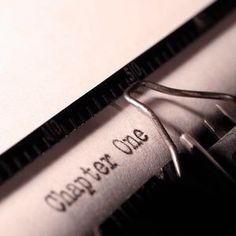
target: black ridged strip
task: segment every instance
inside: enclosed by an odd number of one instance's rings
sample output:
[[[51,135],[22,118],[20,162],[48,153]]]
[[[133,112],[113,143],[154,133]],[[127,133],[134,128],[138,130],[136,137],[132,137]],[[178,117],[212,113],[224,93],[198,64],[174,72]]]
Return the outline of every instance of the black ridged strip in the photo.
[[[32,161],[48,150],[53,146],[60,141],[110,103],[119,97],[127,87],[136,81],[143,79],[153,72],[181,51],[214,25],[221,19],[235,8],[236,2],[232,0],[221,0],[216,2],[184,25],[141,55],[118,71],[96,87],[73,103],[31,133],[0,156],[0,184],[6,180]]]

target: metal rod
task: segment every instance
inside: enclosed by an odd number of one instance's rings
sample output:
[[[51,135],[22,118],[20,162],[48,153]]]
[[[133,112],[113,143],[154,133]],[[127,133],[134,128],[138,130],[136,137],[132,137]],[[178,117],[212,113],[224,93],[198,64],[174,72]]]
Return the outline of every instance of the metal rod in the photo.
[[[199,91],[185,90],[172,88],[164,86],[154,82],[148,81],[143,81],[139,84],[145,87],[149,88],[158,92],[166,94],[173,96],[177,96],[194,98],[209,99],[222,100],[234,102],[236,103],[236,96],[234,96],[230,94],[220,93],[204,91]]]
[[[179,162],[177,149],[176,146],[166,130],[162,123],[157,116],[154,111],[144,104],[142,103],[132,96],[131,95],[131,94],[135,87],[136,89],[137,84],[135,84],[127,90],[124,96],[127,101],[139,110],[146,114],[152,120],[154,124],[161,136],[163,140],[167,146],[170,152],[172,161],[173,161],[176,172],[179,178],[180,176],[181,178],[181,170]]]

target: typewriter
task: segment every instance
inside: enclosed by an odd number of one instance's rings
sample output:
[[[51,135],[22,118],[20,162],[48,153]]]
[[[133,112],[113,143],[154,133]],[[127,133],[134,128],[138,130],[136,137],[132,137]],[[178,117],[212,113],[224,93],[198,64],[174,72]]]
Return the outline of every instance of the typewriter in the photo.
[[[0,235],[94,235],[98,236],[167,235],[235,235],[236,189],[236,53],[236,1],[230,0],[189,2],[181,0],[171,3],[159,0],[134,2],[88,2],[83,4],[75,1],[53,1],[37,3],[24,0],[22,5],[14,1],[3,3],[1,12],[3,20],[1,37],[6,36],[1,47],[3,58],[1,73],[4,80],[0,98],[3,109],[0,129],[2,133],[0,153]],[[30,25],[30,30],[26,31],[23,25]],[[77,47],[81,38],[84,44]],[[101,61],[107,67],[103,70]]]

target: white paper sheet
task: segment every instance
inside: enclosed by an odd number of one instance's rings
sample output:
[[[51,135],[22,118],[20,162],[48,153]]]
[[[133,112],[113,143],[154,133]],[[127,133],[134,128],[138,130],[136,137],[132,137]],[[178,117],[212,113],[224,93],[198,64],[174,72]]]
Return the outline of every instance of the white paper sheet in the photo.
[[[169,160],[170,156],[158,133],[153,127],[152,122],[134,108],[128,105],[122,99],[117,102],[124,108],[120,111],[110,106],[59,145],[51,150],[42,158],[34,162],[31,167],[20,173],[0,189],[1,196],[7,195],[0,199],[0,235],[17,236],[22,235],[26,236],[59,235],[89,235],[91,228],[95,227],[100,223],[117,207],[153,174],[157,173],[161,166]],[[207,90],[236,93],[235,81],[236,73],[235,63],[236,59],[236,53],[230,53],[236,51],[236,14],[234,14],[210,33],[201,39],[149,78],[158,81],[163,79],[162,83],[173,87],[191,89]],[[142,96],[142,101],[148,102],[167,124],[176,141],[178,141],[178,132],[182,133],[199,127],[201,120],[201,116],[212,114],[214,110],[214,101],[179,98],[169,98],[169,102],[165,100],[166,96],[158,95],[158,101],[156,93],[149,92]],[[47,205],[44,199],[50,191],[59,191],[65,188],[65,185],[82,175],[80,167],[91,167],[94,162],[99,160],[105,154],[109,154],[113,163],[118,165],[107,175],[103,175],[101,180],[97,181],[89,177],[95,191],[93,195],[89,194],[89,190],[78,199],[64,212],[58,212]],[[134,129],[138,129],[148,135],[148,139],[131,155],[123,153],[112,145],[112,140],[116,139],[123,140],[126,135],[131,135]],[[16,189],[14,187],[22,183],[20,188]],[[15,189],[12,193],[7,194],[10,189]]]
[[[0,94],[0,104],[2,111],[0,117],[0,154],[50,118],[101,82],[110,75],[164,37],[188,19],[212,2],[212,0],[197,0],[193,1],[183,0],[168,1],[164,0],[138,0],[119,0],[115,1],[103,0],[88,0],[84,1],[70,0],[45,0],[41,1],[35,0],[0,0],[0,75],[1,79]]]

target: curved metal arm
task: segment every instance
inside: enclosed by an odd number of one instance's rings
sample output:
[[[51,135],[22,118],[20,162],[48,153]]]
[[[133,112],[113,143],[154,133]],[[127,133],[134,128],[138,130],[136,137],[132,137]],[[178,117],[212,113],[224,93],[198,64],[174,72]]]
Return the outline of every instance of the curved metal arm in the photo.
[[[132,90],[138,85],[136,84],[135,84],[127,90],[124,96],[127,101],[139,110],[140,110],[151,118],[155,125],[163,140],[167,146],[170,152],[172,160],[174,164],[175,169],[178,176],[181,177],[181,170],[178,158],[178,154],[176,146],[158,117],[153,110],[133,97],[131,96]]]
[[[183,90],[167,87],[154,82],[148,81],[144,81],[140,82],[140,85],[146,87],[155,91],[173,96],[177,96],[195,98],[208,99],[212,99],[229,101],[236,102],[236,96],[230,95],[230,94],[211,92],[203,91],[199,91]]]
[[[132,91],[139,86],[143,86],[158,92],[166,94],[173,96],[190,97],[195,98],[210,99],[223,100],[227,101],[236,102],[236,97],[232,95],[228,94],[211,92],[201,91],[197,91],[183,90],[171,88],[164,86],[154,82],[148,81],[141,81],[143,82],[138,82],[133,85],[126,91],[124,96],[127,101],[135,107],[150,117],[154,123],[163,140],[167,146],[170,152],[172,160],[174,164],[175,169],[178,176],[181,177],[181,171],[180,164],[178,158],[178,154],[176,146],[168,133],[160,120],[153,110],[144,104],[139,101],[131,95]]]

